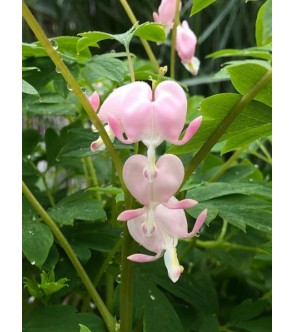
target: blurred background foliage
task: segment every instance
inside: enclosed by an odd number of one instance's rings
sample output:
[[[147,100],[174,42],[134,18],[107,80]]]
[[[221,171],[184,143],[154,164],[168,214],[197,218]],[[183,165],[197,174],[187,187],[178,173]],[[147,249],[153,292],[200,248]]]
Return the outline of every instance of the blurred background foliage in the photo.
[[[225,59],[207,59],[206,56],[211,53],[226,48],[242,49],[255,46],[255,22],[259,8],[265,2],[261,0],[251,1],[239,0],[219,0],[197,14],[189,17],[193,0],[182,1],[181,20],[187,19],[191,28],[196,34],[198,38],[198,42],[195,55],[202,61],[198,76],[193,78],[188,72],[184,71],[179,59],[177,59],[176,77],[178,81],[182,81],[190,87],[190,93],[207,96],[225,91],[235,91],[229,82],[225,82],[221,79],[211,79],[218,70]],[[45,31],[48,37],[63,36],[75,36],[79,33],[89,31],[102,31],[114,34],[126,31],[131,27],[131,23],[118,0],[103,1],[87,0],[77,0],[73,1],[59,0],[48,1],[44,0],[31,0],[27,2],[38,21]],[[128,2],[139,22],[153,21],[152,12],[157,10],[160,2],[155,0],[132,0]],[[154,43],[150,44],[161,65],[169,65],[170,59],[170,39],[165,44],[159,46]],[[92,54],[102,54],[116,50],[122,51],[121,45],[113,41],[105,41],[96,49],[92,49]],[[139,39],[133,38],[130,50],[140,58],[148,59]],[[32,42],[36,39],[25,23],[23,29],[23,42]]]

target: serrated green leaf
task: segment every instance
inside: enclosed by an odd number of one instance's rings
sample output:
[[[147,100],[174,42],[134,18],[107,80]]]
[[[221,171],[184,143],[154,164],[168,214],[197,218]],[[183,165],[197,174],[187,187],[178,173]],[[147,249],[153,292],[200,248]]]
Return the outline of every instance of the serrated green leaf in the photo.
[[[66,278],[62,278],[58,280],[55,280],[55,278],[54,271],[52,270],[48,272],[42,271],[41,276],[41,283],[39,284],[39,288],[43,291],[45,295],[49,295],[54,293],[58,291],[63,288],[68,286],[67,283],[69,280]]]
[[[134,35],[143,39],[154,42],[164,42],[166,39],[165,31],[163,25],[158,23],[152,22],[145,22],[137,27],[134,32]]]
[[[258,46],[263,46],[268,44],[272,42],[272,0],[267,0],[260,8],[258,12],[256,23],[256,33],[255,31],[257,47]]]
[[[22,78],[22,92],[26,94],[34,95],[38,95],[39,94],[37,90],[30,84],[24,80]]]
[[[243,95],[249,91],[268,71],[265,67],[255,63],[246,63],[240,65],[228,66],[224,69],[229,73],[232,83],[237,91]],[[261,90],[258,94],[255,95],[254,99],[264,103],[269,106],[273,105],[272,104],[272,83],[270,80]]]
[[[108,55],[95,55],[91,61],[87,63],[83,71],[90,81],[96,81],[100,78],[106,78],[116,82],[123,83],[124,78],[127,74],[127,68],[126,63],[118,59]]]
[[[96,199],[92,197],[90,193],[76,192],[62,200],[52,208],[49,211],[49,213],[54,220],[61,225],[72,225],[76,219],[80,219],[85,221],[104,220],[106,217],[106,215],[101,202]]]
[[[190,152],[196,153],[200,148],[218,127],[222,121],[226,116],[240,100],[241,96],[237,94],[226,93],[224,94],[220,94],[214,95],[205,99],[201,102],[201,113],[203,116],[203,120],[200,128],[195,136],[186,144],[180,147],[175,146],[171,147],[167,150],[168,153],[179,154],[184,154]],[[247,136],[248,131],[256,128],[257,130],[252,137],[253,141],[259,138],[256,136],[261,136],[260,128],[262,132],[265,132],[265,126],[269,131],[272,120],[271,108],[264,104],[257,101],[251,101],[244,109],[241,113],[227,129],[218,142],[221,142],[227,139],[237,139],[238,141],[239,136],[243,135]],[[243,147],[245,144],[241,141],[238,147]]]
[[[22,240],[23,252],[32,265],[36,265],[37,267],[41,268],[43,264],[47,258],[51,247],[53,245],[54,239],[53,235],[47,225],[43,224],[39,221],[31,222],[23,221],[22,230]]]
[[[86,326],[87,326],[94,332],[106,332],[105,326],[102,320],[96,315],[88,313],[78,313],[77,308],[73,306],[61,305],[51,305],[53,306],[48,306],[34,310],[23,316],[23,332],[79,332],[80,330],[79,324],[81,323]]]
[[[193,3],[190,15],[191,16],[199,12],[217,0],[194,0]]]
[[[86,48],[87,48],[90,46],[99,46],[96,44],[103,40],[112,39],[114,39],[114,36],[111,34],[103,32],[95,31],[92,32],[86,32],[78,34],[78,35],[82,37],[82,38],[79,39],[77,43],[77,52],[79,53]]]

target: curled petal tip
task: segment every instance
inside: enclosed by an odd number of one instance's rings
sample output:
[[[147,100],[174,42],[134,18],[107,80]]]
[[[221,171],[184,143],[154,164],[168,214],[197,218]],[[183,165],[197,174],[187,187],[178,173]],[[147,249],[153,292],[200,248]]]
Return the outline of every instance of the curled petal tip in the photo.
[[[134,254],[127,257],[127,259],[131,260],[132,261],[142,263],[154,261],[158,259],[162,256],[162,253],[160,252],[153,256],[142,254]]]
[[[138,208],[140,209],[129,210],[123,211],[117,218],[117,220],[122,221],[128,221],[133,219],[143,214],[144,213],[144,209],[142,208]]]
[[[177,139],[177,140],[172,141],[172,143],[178,145],[182,145],[188,142],[195,134],[198,130],[201,124],[202,120],[202,116],[199,116],[190,123],[186,130],[184,137],[180,140]]]
[[[96,112],[98,108],[100,103],[100,98],[97,92],[96,91],[89,97],[88,98],[88,99],[92,107]]]

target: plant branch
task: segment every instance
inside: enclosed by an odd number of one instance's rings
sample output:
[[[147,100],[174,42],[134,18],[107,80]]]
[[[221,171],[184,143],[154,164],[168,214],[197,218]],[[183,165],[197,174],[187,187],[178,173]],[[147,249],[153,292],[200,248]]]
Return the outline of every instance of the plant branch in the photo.
[[[232,123],[243,110],[272,78],[272,70],[270,69],[246,94],[242,96],[240,100],[237,103],[231,110],[203,145],[191,161],[186,170],[183,182],[183,185],[187,179],[188,179],[195,169],[210,151],[214,145],[215,145],[225,132]]]
[[[176,39],[177,27],[180,23],[180,19],[179,17],[180,11],[179,13],[180,7],[180,0],[176,0],[175,17],[172,32],[171,46],[170,61],[170,74],[171,78],[175,79],[175,62],[176,44]]]
[[[110,332],[114,332],[115,330],[116,322],[114,318],[110,313],[99,295],[80,262],[76,255],[71,246],[59,228],[53,220],[40,204],[24,182],[22,182],[22,191],[28,201],[50,229],[58,241],[60,245],[64,250],[80,277],[82,281],[88,292],[92,298],[105,322],[107,327]]]
[[[156,58],[148,42],[145,40],[141,38],[140,39],[141,43],[142,43],[145,50],[152,64],[155,71],[156,72],[160,71],[159,70],[159,66]],[[128,0],[119,0],[126,13],[130,20],[133,25],[137,23],[138,21],[135,16],[132,10],[127,1]]]

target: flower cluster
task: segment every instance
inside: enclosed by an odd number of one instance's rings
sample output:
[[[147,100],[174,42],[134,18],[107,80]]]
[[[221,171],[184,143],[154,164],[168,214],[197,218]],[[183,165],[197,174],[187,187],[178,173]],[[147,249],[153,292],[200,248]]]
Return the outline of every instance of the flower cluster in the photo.
[[[199,59],[194,56],[197,43],[197,38],[193,31],[190,28],[187,21],[183,21],[182,24],[177,26],[176,35],[176,50],[180,59],[187,70],[191,72],[192,75],[197,75],[199,69],[200,63]],[[162,0],[162,1],[158,9],[158,13],[154,12],[153,15],[154,21],[163,24],[167,36],[173,26],[175,18],[176,12],[176,8],[177,0]],[[181,8],[181,1],[180,6],[179,11]]]
[[[199,215],[191,232],[189,232],[184,210],[197,204],[195,200],[187,199],[179,201],[174,196],[180,187],[184,177],[184,168],[180,159],[172,154],[165,154],[157,160],[155,150],[164,140],[179,145],[186,143],[197,131],[202,121],[202,117],[195,118],[187,128],[183,138],[179,139],[185,123],[187,104],[186,96],[180,85],[172,81],[165,81],[158,84],[154,90],[146,82],[134,82],[115,89],[106,99],[102,105],[98,114],[99,119],[103,122],[111,140],[115,137],[126,144],[142,141],[147,146],[147,156],[139,155],[132,155],[125,163],[123,169],[123,179],[129,191],[143,207],[138,209],[124,211],[118,216],[118,220],[127,222],[128,228],[132,237],[146,249],[157,254],[153,256],[142,254],[134,254],[127,258],[137,262],[145,262],[154,261],[164,255],[164,261],[170,278],[173,282],[177,281],[184,268],[178,262],[176,251],[177,242],[179,238],[189,238],[195,235],[203,224],[207,215],[207,209]],[[91,151],[103,150],[105,147],[102,140],[99,138],[91,144]],[[89,99],[93,108],[97,111],[99,103],[99,96],[95,92]]]

